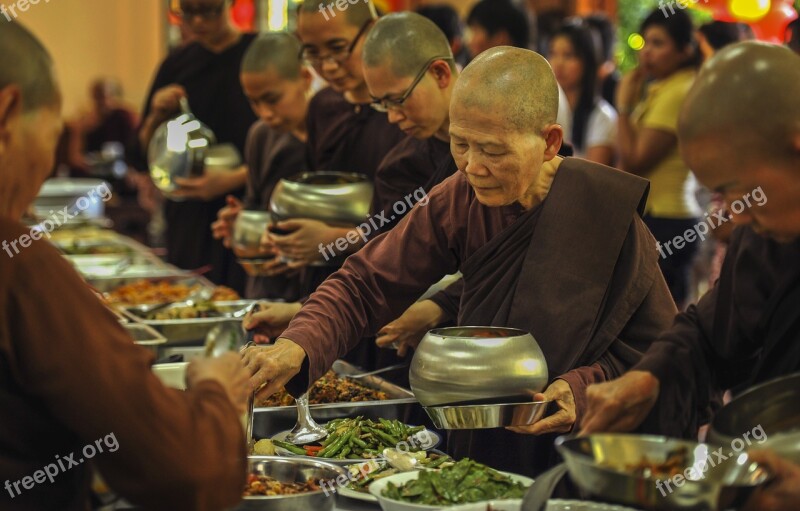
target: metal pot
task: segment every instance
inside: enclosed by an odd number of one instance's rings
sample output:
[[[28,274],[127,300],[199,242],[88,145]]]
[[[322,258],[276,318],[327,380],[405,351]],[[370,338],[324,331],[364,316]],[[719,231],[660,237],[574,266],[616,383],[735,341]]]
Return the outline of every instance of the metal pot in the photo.
[[[415,353],[411,365],[409,378],[412,390],[420,403],[427,407],[438,405],[504,403],[518,401],[519,396],[526,396],[530,402],[528,391],[541,391],[548,382],[547,365],[542,351],[531,334],[517,329],[493,327],[454,327],[431,330],[424,336]]]
[[[235,222],[232,237],[232,247],[236,256],[241,259],[267,259],[266,255],[260,248],[261,237],[265,234],[267,228],[272,222],[272,217],[269,212],[259,211],[243,210],[238,215]]]
[[[214,132],[195,117],[191,111],[186,97],[180,100],[181,114],[163,123],[156,129],[148,148],[148,157],[150,164],[150,173],[154,183],[163,193],[172,193],[178,188],[173,179],[178,177],[183,178],[201,175],[204,171],[206,155],[210,147],[216,143],[216,138]]]
[[[271,196],[270,210],[278,221],[294,218],[316,219],[332,225],[353,226],[363,223],[370,212],[374,187],[368,177],[361,174],[336,172],[306,172],[280,181],[276,186]]]

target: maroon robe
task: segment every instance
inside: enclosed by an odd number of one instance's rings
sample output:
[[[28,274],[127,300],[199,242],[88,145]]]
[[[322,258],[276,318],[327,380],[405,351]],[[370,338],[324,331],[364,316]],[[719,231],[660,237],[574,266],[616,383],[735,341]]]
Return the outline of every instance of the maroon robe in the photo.
[[[321,286],[291,323],[284,335],[304,348],[308,356],[308,372],[301,372],[289,386],[296,392],[321,376],[337,357],[344,355],[361,337],[371,334],[403,312],[424,291],[443,276],[462,270],[465,290],[460,306],[459,323],[516,327],[533,333],[545,354],[552,378],[562,378],[570,384],[575,397],[579,421],[585,407],[585,389],[587,385],[615,377],[634,364],[653,339],[668,326],[676,311],[658,267],[655,242],[639,216],[649,186],[646,180],[582,160],[568,158],[561,163],[547,198],[541,205],[527,212],[517,205],[493,208],[481,205],[462,173],[451,177],[431,192],[428,206],[417,206],[395,229],[376,239],[346,261],[344,267]],[[498,450],[475,449],[475,455],[494,466],[533,474],[549,466],[553,439],[514,435],[515,447]],[[504,431],[490,432],[498,438]]]

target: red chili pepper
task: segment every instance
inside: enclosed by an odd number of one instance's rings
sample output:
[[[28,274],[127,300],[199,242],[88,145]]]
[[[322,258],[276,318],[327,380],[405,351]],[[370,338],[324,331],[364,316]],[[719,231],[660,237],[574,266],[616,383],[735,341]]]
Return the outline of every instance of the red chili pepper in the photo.
[[[305,449],[308,456],[315,456],[324,448],[321,446],[307,446],[309,445],[303,447]]]

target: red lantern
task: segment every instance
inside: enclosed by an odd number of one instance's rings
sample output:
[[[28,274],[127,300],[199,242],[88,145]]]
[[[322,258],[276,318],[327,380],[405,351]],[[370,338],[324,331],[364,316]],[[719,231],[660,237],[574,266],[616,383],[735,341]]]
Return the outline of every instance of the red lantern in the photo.
[[[798,14],[790,3],[776,2],[771,11],[762,19],[757,23],[752,24],[756,37],[760,40],[778,44],[782,44],[784,41],[786,30],[789,23],[798,18]]]

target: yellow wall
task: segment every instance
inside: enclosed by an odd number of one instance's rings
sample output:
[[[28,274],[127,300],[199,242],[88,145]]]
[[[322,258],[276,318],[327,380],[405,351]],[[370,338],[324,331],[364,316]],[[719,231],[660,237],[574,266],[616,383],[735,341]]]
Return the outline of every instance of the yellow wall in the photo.
[[[48,0],[42,0],[23,13],[18,12],[17,20],[37,35],[49,49],[55,61],[65,100],[64,114],[69,116],[88,103],[88,86],[91,80],[99,76],[113,76],[120,80],[125,90],[125,100],[139,111],[151,80],[165,52],[164,31],[164,3],[160,0]],[[16,0],[0,0],[6,7]]]

